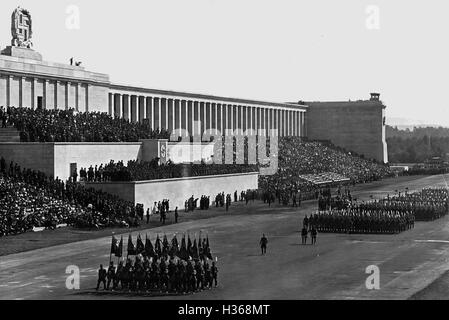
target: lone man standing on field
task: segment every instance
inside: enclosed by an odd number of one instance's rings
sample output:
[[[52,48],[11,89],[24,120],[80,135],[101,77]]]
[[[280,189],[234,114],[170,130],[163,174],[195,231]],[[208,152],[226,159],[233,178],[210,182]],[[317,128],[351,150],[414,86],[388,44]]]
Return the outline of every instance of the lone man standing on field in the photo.
[[[260,240],[260,244],[262,255],[266,254],[266,251],[268,240],[265,235],[264,233],[262,237]]]

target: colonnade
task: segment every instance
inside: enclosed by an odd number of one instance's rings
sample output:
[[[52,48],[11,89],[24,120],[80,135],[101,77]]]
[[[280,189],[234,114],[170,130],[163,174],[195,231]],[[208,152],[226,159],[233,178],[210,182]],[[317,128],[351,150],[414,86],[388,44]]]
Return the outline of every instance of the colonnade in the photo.
[[[183,128],[182,134],[186,136],[201,135],[208,129],[212,130],[212,134],[220,132],[224,134],[226,129],[244,134],[247,129],[262,130],[261,135],[268,135],[270,129],[276,129],[279,136],[305,136],[305,108],[301,108],[292,104],[280,104],[274,105],[239,103],[216,100],[199,99],[171,96],[155,95],[127,94],[111,92],[109,96],[109,114],[115,117],[121,117],[133,122],[148,120],[152,129],[165,129],[171,132],[175,129]]]

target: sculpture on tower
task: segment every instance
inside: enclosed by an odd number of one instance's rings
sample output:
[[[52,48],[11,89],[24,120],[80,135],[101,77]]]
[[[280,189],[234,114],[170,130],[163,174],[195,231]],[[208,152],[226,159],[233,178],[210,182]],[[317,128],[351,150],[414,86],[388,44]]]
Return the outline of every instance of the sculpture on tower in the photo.
[[[15,47],[30,48],[33,46],[32,40],[32,20],[29,11],[19,6],[13,11],[11,19],[11,31],[12,35],[11,46]]]

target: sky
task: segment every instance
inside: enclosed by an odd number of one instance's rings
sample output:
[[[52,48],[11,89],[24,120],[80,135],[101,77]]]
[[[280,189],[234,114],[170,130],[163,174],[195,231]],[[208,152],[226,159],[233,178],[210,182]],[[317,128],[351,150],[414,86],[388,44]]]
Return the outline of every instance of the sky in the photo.
[[[449,69],[449,21],[448,17],[449,2],[444,0],[421,1],[389,0],[143,0],[113,1],[99,0],[0,0],[0,48],[10,45],[10,15],[17,6],[28,9],[32,15],[34,49],[43,55],[44,60],[67,63],[72,56],[83,64],[87,70],[110,74],[111,82],[152,88],[276,102],[307,101],[338,101],[369,99],[370,92],[379,92],[386,108],[387,118],[406,118],[425,123],[449,126],[447,102]]]

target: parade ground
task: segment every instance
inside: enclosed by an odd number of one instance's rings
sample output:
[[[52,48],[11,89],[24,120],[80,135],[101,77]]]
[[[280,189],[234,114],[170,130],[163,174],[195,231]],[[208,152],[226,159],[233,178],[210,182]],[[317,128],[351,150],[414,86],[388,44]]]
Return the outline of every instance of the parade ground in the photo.
[[[414,229],[395,235],[382,235],[318,234],[317,245],[301,245],[300,232],[303,218],[316,210],[316,201],[302,202],[301,208],[282,207],[277,204],[271,207],[260,202],[232,204],[229,214],[222,208],[182,215],[179,223],[159,226],[153,221],[149,229],[141,228],[132,232],[133,238],[140,232],[144,236],[147,232],[153,241],[157,234],[171,236],[176,233],[181,236],[185,233],[197,237],[200,231],[204,235],[208,234],[213,255],[218,257],[219,287],[191,295],[143,296],[132,294],[95,292],[99,264],[108,265],[112,230],[116,237],[128,237],[128,230],[120,229],[85,232],[81,235],[64,237],[64,230],[60,229],[53,232],[21,235],[12,242],[11,237],[0,239],[2,250],[0,258],[0,298],[5,299],[223,299],[445,299],[449,296],[449,277],[446,273],[449,268],[449,216],[430,222],[417,222]],[[446,186],[449,175],[404,177],[356,186],[351,193],[359,200],[368,200],[394,194],[394,190],[415,190],[430,186]],[[369,265],[378,266],[380,273],[380,290],[367,290],[365,283],[368,275],[365,271]],[[67,266],[77,266],[80,271],[80,290],[70,290],[66,288]],[[268,238],[268,250],[265,256],[260,255],[259,240],[263,232]],[[46,236],[50,239],[46,243],[38,240]]]

